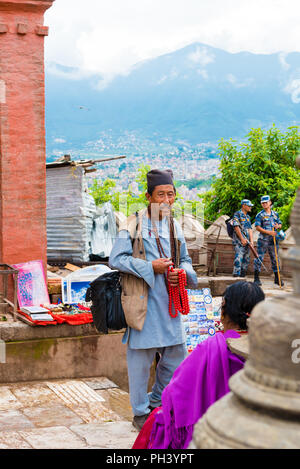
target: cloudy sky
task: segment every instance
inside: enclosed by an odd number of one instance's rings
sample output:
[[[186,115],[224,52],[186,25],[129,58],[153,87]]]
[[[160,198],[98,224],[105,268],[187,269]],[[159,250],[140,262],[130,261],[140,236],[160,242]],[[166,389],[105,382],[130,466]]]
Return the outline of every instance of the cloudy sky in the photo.
[[[300,30],[299,26],[300,8],[300,0],[55,0],[53,6],[46,12],[44,24],[50,26],[50,32],[45,44],[46,63],[54,62],[65,65],[79,68],[84,73],[96,72],[109,79],[118,74],[128,72],[135,63],[172,51],[195,42],[199,42],[231,52],[248,51],[258,53],[264,53],[300,51]]]

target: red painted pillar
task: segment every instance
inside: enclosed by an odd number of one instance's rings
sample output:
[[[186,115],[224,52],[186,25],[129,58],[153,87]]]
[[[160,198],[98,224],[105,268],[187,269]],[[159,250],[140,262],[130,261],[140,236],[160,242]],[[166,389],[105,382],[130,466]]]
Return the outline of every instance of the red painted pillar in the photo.
[[[44,38],[48,33],[48,28],[43,25],[44,13],[52,4],[54,0],[0,0],[0,225],[0,263],[18,263],[42,258],[45,266],[47,261],[46,214],[46,167],[44,76]]]

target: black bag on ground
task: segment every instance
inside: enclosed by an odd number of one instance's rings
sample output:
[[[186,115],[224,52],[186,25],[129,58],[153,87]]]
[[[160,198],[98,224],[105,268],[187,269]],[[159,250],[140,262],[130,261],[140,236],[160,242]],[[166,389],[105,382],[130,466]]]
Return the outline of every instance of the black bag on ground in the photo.
[[[121,301],[121,294],[120,271],[112,271],[101,275],[91,283],[86,293],[86,301],[88,302],[92,301],[91,311],[96,329],[100,332],[107,334],[109,329],[118,330],[125,328],[127,326]]]

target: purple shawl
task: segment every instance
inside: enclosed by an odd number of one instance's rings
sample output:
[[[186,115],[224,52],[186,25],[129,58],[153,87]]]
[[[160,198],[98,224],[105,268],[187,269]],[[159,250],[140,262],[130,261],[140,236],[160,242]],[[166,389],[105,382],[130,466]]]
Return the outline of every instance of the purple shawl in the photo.
[[[211,405],[230,391],[228,383],[230,377],[244,366],[244,359],[232,353],[227,346],[226,338],[240,338],[239,334],[233,330],[229,330],[225,334],[219,333],[200,344],[194,350],[180,365],[176,370],[169,384],[162,393],[162,409],[156,415],[148,446],[149,449],[183,449],[187,448],[192,438],[193,430],[195,424]]]

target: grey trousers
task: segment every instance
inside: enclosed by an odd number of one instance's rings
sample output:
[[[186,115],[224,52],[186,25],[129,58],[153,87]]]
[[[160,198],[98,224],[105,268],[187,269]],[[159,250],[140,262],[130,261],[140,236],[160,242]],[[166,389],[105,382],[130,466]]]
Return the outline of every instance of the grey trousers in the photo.
[[[159,348],[143,349],[135,349],[127,348],[127,359],[129,386],[130,401],[134,415],[138,416],[150,413],[149,406],[156,407],[161,405],[161,395],[163,390],[167,385],[172,377],[174,372],[179,365],[188,355],[185,343],[177,345]],[[148,388],[148,383],[150,375],[150,369],[157,352],[161,355],[156,370],[155,382],[150,393],[147,392]]]

